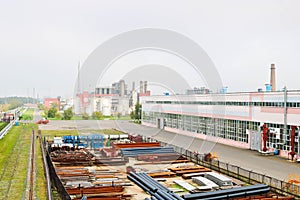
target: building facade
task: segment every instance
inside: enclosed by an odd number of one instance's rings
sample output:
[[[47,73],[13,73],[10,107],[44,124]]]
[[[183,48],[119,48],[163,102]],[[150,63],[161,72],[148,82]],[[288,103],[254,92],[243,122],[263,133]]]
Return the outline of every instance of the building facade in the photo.
[[[51,109],[51,105],[55,104],[57,105],[59,110],[61,109],[61,98],[59,97],[55,98],[44,98],[44,107],[49,109],[50,107]]]
[[[170,131],[189,135],[203,139],[213,138],[221,143],[241,148],[261,150],[264,142],[262,127],[265,124],[268,128],[266,146],[269,151],[279,150],[280,156],[288,157],[293,151],[298,157],[299,153],[299,135],[298,131],[300,124],[300,91],[282,91],[280,92],[264,92],[242,93],[212,94],[188,95],[166,96],[151,96],[142,98],[142,124],[163,129]],[[293,135],[292,129],[295,130]]]

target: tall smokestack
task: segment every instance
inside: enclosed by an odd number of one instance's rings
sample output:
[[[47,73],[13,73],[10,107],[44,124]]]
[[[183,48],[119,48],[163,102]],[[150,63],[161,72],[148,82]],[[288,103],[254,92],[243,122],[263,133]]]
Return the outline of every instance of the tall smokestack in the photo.
[[[135,82],[133,80],[132,85],[132,91],[136,90],[135,89]]]
[[[122,98],[125,94],[125,81],[124,80],[120,80],[120,96],[122,96]]]
[[[272,88],[272,91],[276,91],[276,84],[275,69],[275,64],[271,64],[271,69],[270,84]]]
[[[144,81],[144,92],[146,95],[147,91],[147,81]]]
[[[142,95],[143,91],[143,81],[140,81],[140,92]]]

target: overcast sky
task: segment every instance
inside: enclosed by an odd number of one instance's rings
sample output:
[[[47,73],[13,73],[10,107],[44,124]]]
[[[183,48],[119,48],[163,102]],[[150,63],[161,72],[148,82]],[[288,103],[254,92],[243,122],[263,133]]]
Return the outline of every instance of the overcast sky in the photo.
[[[123,32],[145,27],[166,29],[175,31],[188,37],[196,42],[203,48],[214,63],[222,79],[224,85],[228,86],[228,91],[253,91],[269,82],[270,73],[269,69],[271,63],[275,63],[277,72],[277,87],[281,88],[285,85],[290,89],[300,89],[299,79],[300,69],[300,1],[268,0],[250,0],[198,1],[152,0],[148,1],[140,0],[130,1],[126,0],[114,1],[109,0],[81,1],[74,0],[58,1],[12,1],[0,1],[0,64],[1,68],[0,89],[0,96],[20,95],[33,96],[33,87],[40,96],[69,96],[73,94],[77,73],[77,67],[79,60],[82,64],[94,49],[110,38]],[[155,60],[155,64],[160,65],[159,60]],[[177,67],[185,67],[179,63]]]

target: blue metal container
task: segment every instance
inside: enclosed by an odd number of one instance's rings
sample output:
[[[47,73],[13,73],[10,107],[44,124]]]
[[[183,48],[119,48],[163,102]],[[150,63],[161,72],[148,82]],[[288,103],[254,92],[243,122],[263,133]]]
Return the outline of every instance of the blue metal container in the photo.
[[[266,92],[270,92],[272,90],[272,86],[269,84],[265,84],[266,88]]]

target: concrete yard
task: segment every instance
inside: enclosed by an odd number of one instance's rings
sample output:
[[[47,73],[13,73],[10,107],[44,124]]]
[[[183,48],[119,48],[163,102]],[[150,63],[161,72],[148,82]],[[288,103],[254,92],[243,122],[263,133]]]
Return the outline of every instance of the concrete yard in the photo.
[[[264,174],[278,179],[288,181],[289,175],[293,174],[300,175],[300,163],[291,162],[284,158],[276,156],[261,156],[258,152],[249,150],[232,147],[220,144],[217,142],[210,142],[176,133],[173,133],[162,130],[156,128],[148,127],[121,120],[104,120],[100,121],[94,120],[73,120],[71,121],[52,121],[48,124],[44,125],[39,125],[39,129],[44,130],[94,130],[114,128],[129,133],[138,134],[148,136],[161,141],[183,147],[193,151],[198,151],[202,153],[215,152],[217,155],[219,160],[223,162],[227,162],[231,164],[237,165],[245,169]]]

